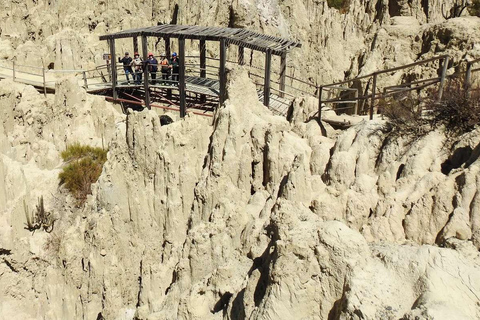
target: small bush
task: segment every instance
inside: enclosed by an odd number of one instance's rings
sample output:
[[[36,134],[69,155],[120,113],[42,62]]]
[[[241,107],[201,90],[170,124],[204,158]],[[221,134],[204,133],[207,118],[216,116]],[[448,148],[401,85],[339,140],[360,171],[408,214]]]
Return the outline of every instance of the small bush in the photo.
[[[348,12],[350,5],[350,1],[352,0],[327,0],[327,3],[329,7],[332,7],[337,9],[340,10],[341,13],[345,13]]]
[[[38,204],[35,211],[31,212],[26,203],[24,199],[23,204],[27,222],[25,229],[34,232],[42,227],[47,233],[51,233],[54,227],[55,220],[52,213],[45,210],[43,196],[38,199]]]
[[[476,125],[480,123],[480,96],[478,90],[471,90],[469,94],[464,88],[460,81],[451,81],[444,91],[442,101],[432,107],[432,120],[434,126],[444,125],[448,132],[454,134],[462,134],[467,132],[473,130]]]
[[[460,81],[453,80],[448,83],[444,90],[442,100],[437,102],[438,91],[433,89],[423,101],[408,98],[401,101],[395,100],[389,103],[383,102],[381,105],[383,110],[395,132],[403,134],[408,134],[419,137],[426,134],[439,127],[444,127],[449,134],[456,136],[467,132],[473,130],[476,125],[480,124],[480,95],[478,90],[471,90],[467,92]]]
[[[87,195],[91,194],[91,185],[97,181],[102,171],[103,165],[107,158],[107,151],[100,148],[95,148],[88,146],[78,144],[74,144],[67,147],[67,149],[60,154],[65,161],[70,163],[65,166],[59,176],[61,185],[64,185],[79,202],[81,205],[85,202]]]
[[[480,0],[473,0],[468,10],[470,14],[470,15],[480,17]]]

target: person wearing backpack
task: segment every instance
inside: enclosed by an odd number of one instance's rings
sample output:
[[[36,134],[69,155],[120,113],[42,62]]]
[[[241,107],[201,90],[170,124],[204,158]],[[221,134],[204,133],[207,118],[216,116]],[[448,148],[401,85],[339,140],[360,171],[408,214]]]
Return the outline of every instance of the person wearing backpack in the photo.
[[[152,84],[155,85],[156,83],[156,76],[158,69],[158,62],[154,56],[153,53],[149,53],[148,56],[147,64],[148,66],[148,70],[150,73],[152,81]]]
[[[171,67],[170,62],[167,58],[164,52],[163,54],[162,52],[160,64],[161,68],[162,76],[162,85],[169,85],[169,79]]]
[[[128,52],[125,52],[125,56],[122,58],[119,57],[119,63],[123,63],[123,66],[125,74],[127,80],[127,84],[130,84],[129,77],[129,75],[132,75],[133,81],[135,81],[135,77],[131,66],[132,58],[130,57]]]

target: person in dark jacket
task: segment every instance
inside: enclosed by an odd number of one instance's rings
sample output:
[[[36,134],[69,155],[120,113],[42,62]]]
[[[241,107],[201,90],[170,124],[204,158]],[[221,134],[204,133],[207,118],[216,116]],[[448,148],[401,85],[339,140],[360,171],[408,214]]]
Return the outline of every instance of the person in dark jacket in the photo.
[[[132,58],[130,57],[128,52],[125,52],[125,56],[122,58],[119,57],[119,62],[124,64],[123,65],[123,66],[127,81],[128,84],[130,84],[129,77],[129,75],[132,75],[133,81],[135,81],[135,79],[131,65],[132,61]]]
[[[156,76],[158,69],[158,62],[155,58],[153,54],[154,53],[149,53],[148,56],[147,62],[148,66],[148,70],[150,73],[152,81],[152,84],[155,85],[156,83]]]
[[[176,52],[175,51],[172,55],[171,63],[172,69],[172,80],[174,81],[173,83],[174,85],[178,85],[179,78],[179,74],[180,62],[179,60]]]

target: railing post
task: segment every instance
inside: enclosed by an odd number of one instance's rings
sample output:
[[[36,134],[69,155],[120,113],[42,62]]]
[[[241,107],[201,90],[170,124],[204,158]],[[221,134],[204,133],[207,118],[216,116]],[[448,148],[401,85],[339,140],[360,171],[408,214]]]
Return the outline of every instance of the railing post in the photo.
[[[43,88],[44,96],[46,96],[46,84],[45,69],[46,68],[42,67],[42,72],[43,84]]]
[[[269,48],[265,53],[265,65],[264,86],[264,104],[267,108],[269,106],[270,96],[270,78],[271,58],[271,52]]]
[[[13,76],[13,80],[15,83],[16,78],[15,65],[15,61],[12,61],[13,67],[12,66]]]
[[[220,91],[219,102],[221,106],[225,101],[226,99],[226,43],[224,38],[223,37],[220,41],[220,67],[219,71],[220,83]]]
[[[369,115],[369,119],[372,120],[373,118],[374,106],[375,102],[376,88],[377,77],[377,73],[374,73],[373,75],[372,92],[370,110]]]
[[[200,77],[202,78],[206,78],[206,41],[202,39],[201,41],[200,39]],[[205,102],[206,102],[206,96],[205,94],[201,94],[200,97],[202,103]]]
[[[180,118],[184,118],[186,114],[186,95],[185,72],[185,38],[180,38],[178,39],[179,47],[179,57],[180,61],[179,70],[179,84],[180,112]]]
[[[137,54],[139,50],[138,45],[138,37],[134,36],[136,37],[133,37],[133,43],[134,53],[137,52]]]
[[[144,35],[142,35],[142,43],[143,63],[144,83],[145,104],[145,105],[149,110],[151,109],[150,102],[149,82],[148,73],[148,68],[146,64],[146,62],[148,58],[148,54],[147,37]]]
[[[323,86],[320,86],[318,89],[318,98],[319,102],[318,109],[318,121],[320,125],[322,118],[322,104],[323,104],[322,100]]]
[[[447,55],[443,60],[442,72],[441,75],[440,84],[438,92],[437,103],[440,103],[443,95],[444,88],[446,76],[447,68],[448,68],[449,58]]]
[[[358,96],[359,98],[359,90],[358,87],[355,91],[355,105],[354,114],[357,115],[358,115],[358,111],[359,101]]]
[[[86,71],[83,71],[83,75],[84,85],[85,89],[88,89],[88,84],[86,75]]]
[[[110,48],[111,62],[110,67],[111,65],[111,70],[110,72],[111,76],[112,94],[114,99],[117,99],[118,97],[116,86],[117,86],[117,75],[116,64],[115,43],[115,39],[110,39],[109,42]]]
[[[284,97],[285,87],[286,72],[287,62],[286,55],[288,54],[285,52],[283,52],[281,56],[280,67],[280,76],[279,83],[280,97],[282,98]]]
[[[470,95],[471,81],[472,63],[471,62],[467,62],[467,68],[466,72],[465,81],[464,85],[466,94],[469,99]]]

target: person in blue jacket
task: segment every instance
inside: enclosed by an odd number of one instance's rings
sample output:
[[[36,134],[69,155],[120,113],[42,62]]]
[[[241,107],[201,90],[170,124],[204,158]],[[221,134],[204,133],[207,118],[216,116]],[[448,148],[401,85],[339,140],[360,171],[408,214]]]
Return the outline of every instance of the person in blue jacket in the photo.
[[[127,81],[128,84],[130,84],[129,77],[129,75],[132,75],[133,81],[135,81],[135,76],[134,76],[131,64],[132,62],[132,58],[130,57],[128,52],[125,52],[125,56],[122,58],[119,57],[119,62],[124,64],[123,65],[123,66],[125,74]]]

